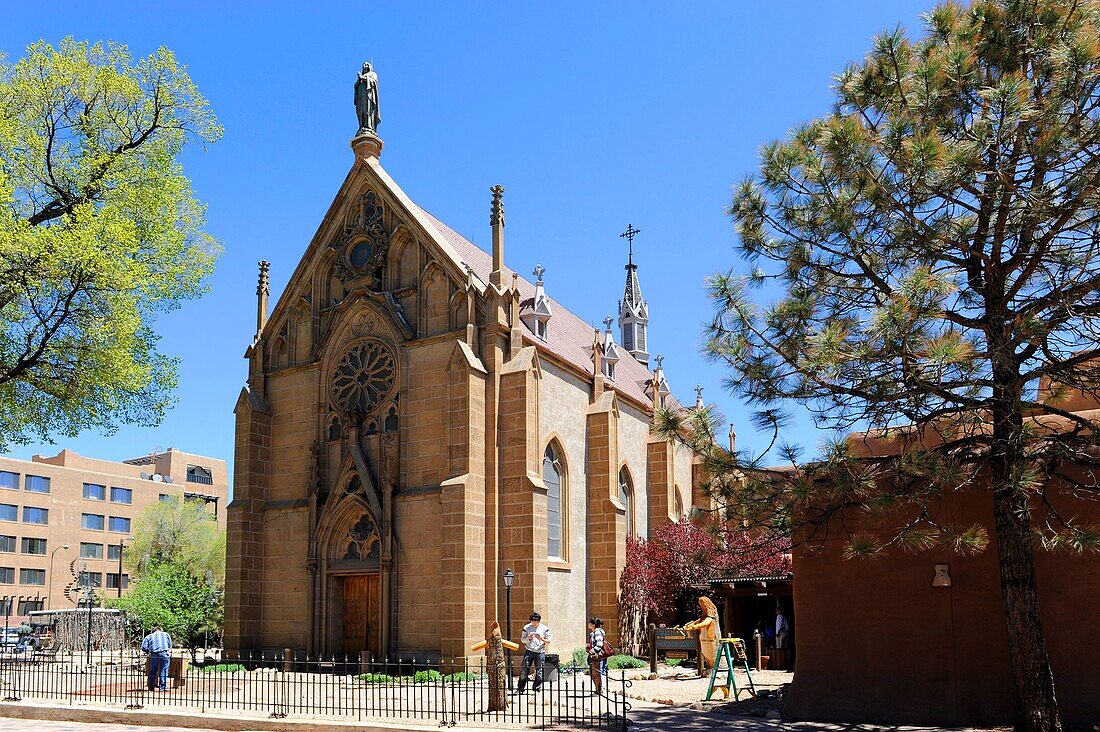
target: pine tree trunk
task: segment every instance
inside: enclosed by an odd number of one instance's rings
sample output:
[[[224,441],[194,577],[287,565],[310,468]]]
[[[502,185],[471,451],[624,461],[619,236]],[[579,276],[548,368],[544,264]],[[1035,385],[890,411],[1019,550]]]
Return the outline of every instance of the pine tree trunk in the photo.
[[[993,496],[997,549],[1012,682],[1015,728],[1019,732],[1061,732],[1061,723],[1055,695],[1055,689],[1042,628],[1038,599],[1029,506],[1026,494],[1012,489],[1008,476],[1008,459],[993,464],[994,492]]]
[[[498,624],[494,621],[489,631],[487,654],[487,670],[489,686],[488,711],[505,711],[507,702],[506,695],[507,678],[505,666],[505,656],[503,648],[502,639]]]

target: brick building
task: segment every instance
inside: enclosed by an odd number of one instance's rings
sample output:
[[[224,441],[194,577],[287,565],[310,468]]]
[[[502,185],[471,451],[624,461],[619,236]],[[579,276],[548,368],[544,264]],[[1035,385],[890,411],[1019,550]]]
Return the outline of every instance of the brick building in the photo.
[[[80,573],[87,571],[87,580],[100,594],[116,594],[120,583],[119,558],[122,544],[130,538],[134,520],[150,502],[186,499],[206,501],[224,528],[228,486],[226,461],[171,449],[121,462],[84,457],[66,449],[51,457],[36,455],[29,461],[0,457],[0,615],[9,614],[9,622],[19,622],[30,610],[74,608],[78,603]],[[122,591],[128,587],[128,574],[121,573]]]
[[[628,260],[617,327],[595,330],[552,298],[552,283],[538,267],[532,282],[516,274],[505,264],[503,188],[492,189],[490,252],[478,247],[415,204],[379,164],[382,141],[369,132],[353,138],[354,163],[268,318],[266,262],[261,263],[257,334],[247,350],[248,384],[237,401],[234,499],[229,509],[225,644],[228,651],[293,648],[313,654],[464,656],[494,618],[505,623],[504,570],[514,570],[513,634],[535,608],[556,632],[554,648],[566,654],[584,643],[586,617],[602,616],[615,643],[618,578],[624,565],[627,536],[681,516],[692,503],[693,467],[689,450],[656,437],[651,426],[654,406],[671,399],[659,355],[649,365],[648,312],[633,259]]]

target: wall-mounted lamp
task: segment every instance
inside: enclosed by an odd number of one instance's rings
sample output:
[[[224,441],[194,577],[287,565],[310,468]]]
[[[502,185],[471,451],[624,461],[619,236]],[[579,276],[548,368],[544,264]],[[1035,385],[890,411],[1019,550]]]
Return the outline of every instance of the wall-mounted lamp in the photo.
[[[935,572],[932,584],[933,587],[952,587],[952,581],[949,572],[949,564],[935,564]]]

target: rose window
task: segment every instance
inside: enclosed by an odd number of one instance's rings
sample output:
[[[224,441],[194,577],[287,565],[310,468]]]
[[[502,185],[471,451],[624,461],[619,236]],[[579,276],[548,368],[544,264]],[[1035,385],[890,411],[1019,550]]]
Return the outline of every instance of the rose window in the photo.
[[[369,341],[355,346],[344,356],[334,373],[332,391],[334,403],[346,412],[365,414],[371,413],[390,396],[395,382],[396,366],[392,353],[379,342]]]

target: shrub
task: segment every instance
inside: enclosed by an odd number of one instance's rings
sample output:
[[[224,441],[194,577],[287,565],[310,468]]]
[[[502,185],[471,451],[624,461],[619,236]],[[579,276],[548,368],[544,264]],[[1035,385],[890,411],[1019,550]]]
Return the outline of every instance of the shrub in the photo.
[[[445,677],[446,681],[456,682],[471,681],[475,681],[479,679],[479,674],[470,672],[455,672]]]
[[[588,654],[585,648],[575,648],[572,652],[571,664],[574,666],[583,667],[588,667]]]
[[[665,664],[670,667],[680,667],[684,665],[685,659],[674,658],[672,659],[666,659]]]
[[[608,668],[614,670],[643,668],[648,666],[648,662],[644,660],[628,655],[615,655],[607,658]]]
[[[367,673],[365,674],[360,674],[357,678],[366,683],[389,683],[395,681],[395,677],[386,674],[376,673]]]
[[[246,670],[245,666],[236,663],[228,664],[221,663],[212,665],[198,667],[203,673],[228,673]]]
[[[438,681],[443,678],[441,672],[434,670],[424,670],[418,671],[413,675],[413,681],[419,683],[434,681]]]

